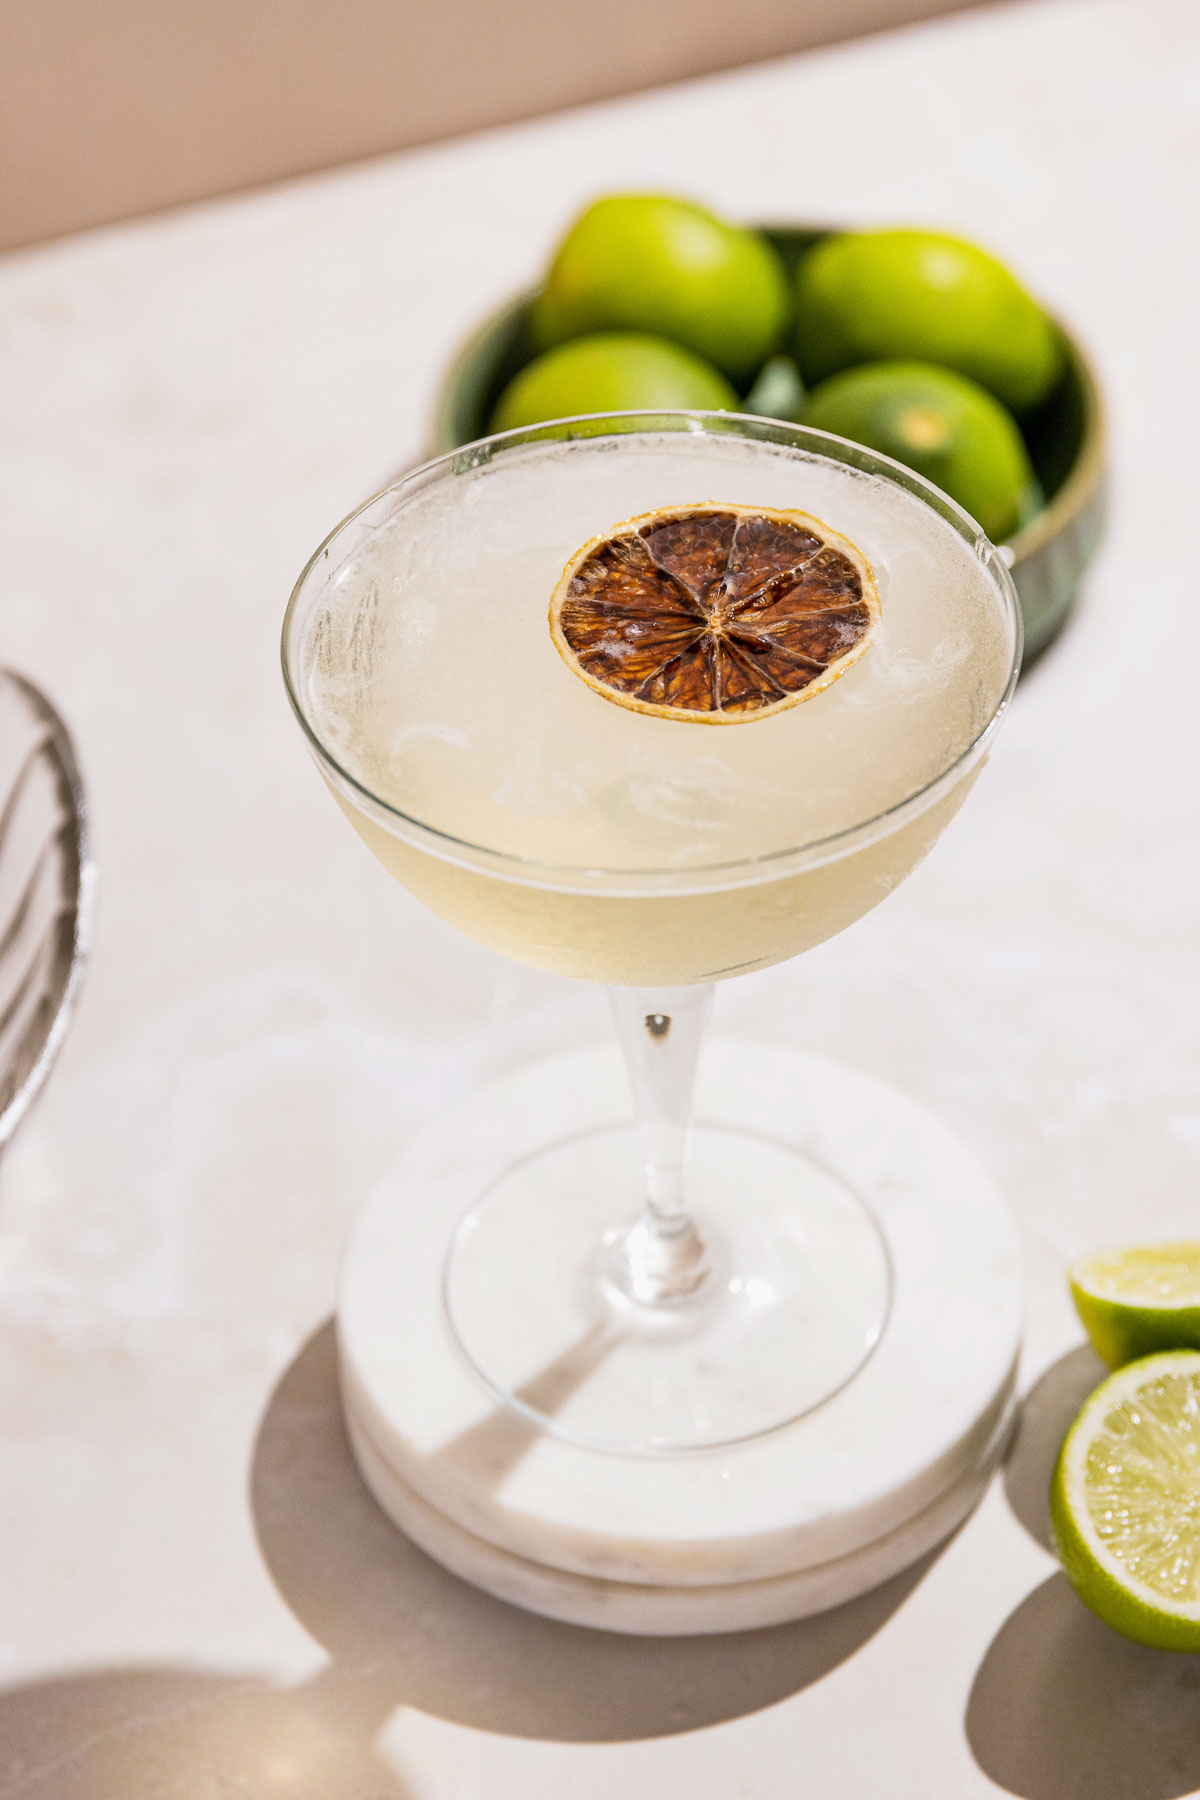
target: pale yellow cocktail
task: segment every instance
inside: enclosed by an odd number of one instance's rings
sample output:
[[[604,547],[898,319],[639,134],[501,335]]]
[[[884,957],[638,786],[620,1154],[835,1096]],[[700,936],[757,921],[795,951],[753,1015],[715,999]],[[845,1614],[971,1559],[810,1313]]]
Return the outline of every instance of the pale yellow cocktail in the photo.
[[[325,754],[324,773],[347,816],[389,870],[433,910],[476,939],[538,967],[606,983],[682,985],[767,965],[820,943],[874,906],[918,863],[962,800],[976,765],[973,752],[1005,693],[1012,667],[1012,622],[990,569],[959,529],[911,490],[843,464],[719,432],[655,432],[525,445],[479,467],[395,492],[345,558],[309,572],[324,578],[296,645],[297,700]],[[546,606],[564,565],[582,542],[637,512],[700,501],[800,508],[854,541],[874,568],[882,600],[882,623],[872,645],[836,684],[780,714],[717,727],[631,712],[587,687],[554,650]]]

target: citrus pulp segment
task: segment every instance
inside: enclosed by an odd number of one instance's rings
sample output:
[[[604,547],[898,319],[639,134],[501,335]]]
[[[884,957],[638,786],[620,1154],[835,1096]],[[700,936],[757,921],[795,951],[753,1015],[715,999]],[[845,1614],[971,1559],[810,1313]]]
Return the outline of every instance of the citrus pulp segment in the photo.
[[[1103,1253],[1077,1262],[1069,1272],[1070,1289],[1077,1311],[1097,1354],[1113,1368],[1158,1351],[1182,1348],[1200,1349],[1200,1242],[1188,1239]]]
[[[1112,1374],[1088,1399],[1064,1441],[1051,1486],[1051,1515],[1056,1546],[1066,1573],[1082,1600],[1105,1622],[1127,1637],[1160,1649],[1200,1651],[1200,1353],[1185,1349],[1143,1358]]]
[[[550,627],[558,652],[592,689],[619,704],[654,716],[690,722],[731,724],[759,718],[795,705],[831,685],[868,647],[879,618],[879,601],[871,568],[853,545],[807,514],[708,504],[647,513],[587,542],[569,562],[550,602]]]

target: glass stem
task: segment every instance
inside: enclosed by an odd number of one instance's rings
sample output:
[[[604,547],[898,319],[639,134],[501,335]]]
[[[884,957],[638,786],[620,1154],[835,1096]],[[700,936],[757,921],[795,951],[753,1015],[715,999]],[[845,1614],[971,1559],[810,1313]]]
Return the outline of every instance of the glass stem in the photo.
[[[645,1174],[645,1206],[641,1217],[609,1246],[608,1277],[626,1298],[647,1305],[667,1305],[695,1296],[712,1272],[712,1255],[685,1208],[685,1164],[695,1075],[702,1039],[711,1011],[714,988],[709,984],[675,988],[610,988],[609,993],[637,1112]]]

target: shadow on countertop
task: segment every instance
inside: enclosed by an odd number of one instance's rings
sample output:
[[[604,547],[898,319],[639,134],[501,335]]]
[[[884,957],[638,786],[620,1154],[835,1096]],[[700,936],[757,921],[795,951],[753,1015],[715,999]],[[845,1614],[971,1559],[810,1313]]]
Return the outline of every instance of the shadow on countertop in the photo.
[[[992,1783],[1023,1800],[1183,1800],[1200,1789],[1200,1656],[1150,1650],[1113,1633],[1084,1607],[1061,1574],[1054,1574],[1024,1599],[995,1636],[974,1679],[966,1710],[965,1731],[976,1762]],[[1107,1372],[1089,1348],[1083,1345],[1056,1362],[1031,1389],[1006,1469],[1005,1490],[1015,1515],[1038,1542],[1050,1549],[1048,1489],[1060,1442],[1086,1396]]]
[[[1035,1589],[1010,1616],[990,1646],[973,1683],[966,1714],[966,1734],[977,1764],[997,1786],[1025,1800],[1183,1800],[1200,1788],[1200,1656],[1150,1650],[1118,1636],[1087,1611],[1061,1575],[1055,1575]]]
[[[1024,1398],[1019,1415],[1019,1425],[1004,1464],[1004,1486],[1009,1505],[1020,1523],[1045,1550],[1052,1551],[1049,1505],[1050,1482],[1058,1451],[1066,1432],[1084,1401],[1109,1371],[1088,1344],[1082,1344],[1047,1368]]]
[[[311,1337],[276,1388],[261,1427],[252,1476],[253,1512],[264,1557],[281,1594],[302,1625],[329,1651],[333,1663],[317,1684],[343,1682],[358,1669],[355,1686],[373,1689],[377,1726],[401,1704],[478,1730],[547,1740],[600,1742],[644,1739],[693,1730],[754,1712],[796,1693],[846,1660],[881,1627],[922,1577],[932,1556],[868,1596],[819,1617],[766,1630],[692,1638],[637,1638],[562,1624],[516,1609],[469,1586],[428,1558],[397,1530],[370,1497],[351,1458],[342,1429],[332,1323]]]
[[[412,1800],[411,1791],[376,1752],[370,1734],[358,1730],[362,1709],[330,1683],[285,1689],[255,1677],[243,1678],[178,1667],[130,1667],[65,1676],[0,1692],[0,1800],[226,1800]]]
[[[811,1620],[763,1631],[690,1639],[651,1639],[584,1630],[525,1614],[471,1588],[430,1560],[392,1526],[363,1486],[342,1433],[332,1324],[309,1339],[271,1396],[260,1428],[251,1476],[251,1501],[262,1553],[285,1603],[331,1656],[317,1676],[295,1686],[184,1667],[134,1667],[80,1672],[0,1691],[0,1800],[217,1800],[217,1796],[280,1800],[413,1800],[388,1758],[380,1733],[397,1709],[405,1706],[482,1731],[549,1740],[601,1742],[651,1738],[684,1732],[749,1714],[801,1690],[846,1660],[883,1625],[921,1578],[933,1556],[869,1596]]]

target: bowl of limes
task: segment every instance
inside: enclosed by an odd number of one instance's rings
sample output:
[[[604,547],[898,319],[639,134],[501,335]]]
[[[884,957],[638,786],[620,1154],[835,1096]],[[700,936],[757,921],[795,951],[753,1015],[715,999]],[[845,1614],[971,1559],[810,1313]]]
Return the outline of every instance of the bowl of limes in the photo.
[[[968,241],[933,231],[732,224],[687,199],[621,193],[588,205],[559,242],[542,285],[509,301],[483,321],[450,364],[436,398],[432,449],[441,454],[491,432],[582,414],[645,409],[732,410],[803,423],[864,444],[918,470],[970,512],[1009,558],[1025,618],[1027,659],[1041,651],[1064,623],[1104,523],[1104,414],[1097,381],[1083,349],[994,256]]]

